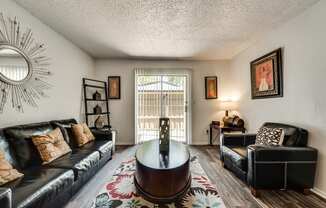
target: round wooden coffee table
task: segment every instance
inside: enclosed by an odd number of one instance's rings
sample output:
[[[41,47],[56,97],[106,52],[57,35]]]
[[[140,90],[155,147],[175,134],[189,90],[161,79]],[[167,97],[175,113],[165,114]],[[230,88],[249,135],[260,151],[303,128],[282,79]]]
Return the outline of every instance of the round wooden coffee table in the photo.
[[[191,177],[189,164],[190,154],[187,146],[181,143],[173,141],[170,141],[170,149],[168,159],[164,161],[162,156],[159,152],[159,140],[155,140],[146,142],[141,145],[136,152],[136,168],[134,180],[137,192],[147,200],[156,203],[167,203],[172,202],[179,198],[183,197],[187,192],[191,184]]]

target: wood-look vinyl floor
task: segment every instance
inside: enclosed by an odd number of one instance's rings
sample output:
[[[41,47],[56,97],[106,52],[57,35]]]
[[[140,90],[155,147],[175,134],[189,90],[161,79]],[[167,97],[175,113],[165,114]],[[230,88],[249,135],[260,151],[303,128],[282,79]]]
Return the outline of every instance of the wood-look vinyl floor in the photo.
[[[216,185],[217,189],[225,204],[229,208],[256,208],[260,207],[267,208],[273,207],[274,208],[326,208],[326,202],[313,194],[308,195],[304,195],[295,191],[288,190],[286,191],[276,191],[262,190],[260,198],[254,198],[251,194],[249,188],[240,180],[229,171],[223,168],[220,163],[217,146],[190,146],[191,155],[198,155],[200,163],[206,172],[211,181]],[[118,146],[112,160],[107,163],[74,197],[66,206],[66,208],[89,208],[98,191],[109,181],[115,169],[119,166],[121,162],[133,156],[134,156],[137,146]]]

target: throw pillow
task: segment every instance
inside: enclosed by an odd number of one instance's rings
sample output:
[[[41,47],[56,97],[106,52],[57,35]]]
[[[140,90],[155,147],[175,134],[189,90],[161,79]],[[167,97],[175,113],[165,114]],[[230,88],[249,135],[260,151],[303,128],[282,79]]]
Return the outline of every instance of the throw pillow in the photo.
[[[72,127],[72,131],[74,135],[75,140],[78,146],[80,147],[91,141],[95,140],[95,138],[88,126],[87,127],[86,123],[81,123],[83,124],[73,124]]]
[[[269,145],[273,146],[282,145],[284,137],[284,130],[281,128],[277,128],[261,127],[258,132],[256,137],[256,141],[255,144],[262,145]]]
[[[42,164],[47,164],[64,155],[72,151],[71,150],[71,149],[64,139],[60,129],[58,128],[57,128],[45,135],[36,136],[32,137],[32,140],[38,151],[40,155],[43,162]]]
[[[4,153],[0,150],[0,186],[9,182],[17,179],[23,176],[23,174],[19,172],[15,169],[12,166],[5,158],[5,157]]]

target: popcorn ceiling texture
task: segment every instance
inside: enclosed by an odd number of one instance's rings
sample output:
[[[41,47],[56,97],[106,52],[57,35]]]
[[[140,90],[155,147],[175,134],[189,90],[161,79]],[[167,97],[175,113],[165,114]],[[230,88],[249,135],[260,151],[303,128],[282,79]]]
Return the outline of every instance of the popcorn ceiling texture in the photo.
[[[40,1],[30,0],[14,0],[19,4],[24,7],[35,16],[69,39],[81,48],[96,58],[135,58],[139,57],[152,58],[192,59],[201,60],[231,59],[235,55],[247,47],[251,40],[272,28],[295,16],[319,0],[95,0],[44,0]]]

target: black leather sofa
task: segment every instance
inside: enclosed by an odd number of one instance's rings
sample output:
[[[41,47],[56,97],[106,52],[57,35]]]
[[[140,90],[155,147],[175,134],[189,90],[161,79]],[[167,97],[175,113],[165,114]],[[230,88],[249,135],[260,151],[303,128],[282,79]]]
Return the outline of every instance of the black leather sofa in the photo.
[[[112,137],[110,134],[105,134],[99,131],[92,131],[96,139],[80,148],[75,145],[72,139],[70,124],[77,122],[73,118],[66,120],[61,120],[16,126],[5,128],[0,130],[0,149],[5,152],[6,159],[17,169],[24,174],[24,177],[3,185],[0,189],[0,208],[20,208],[25,207],[34,208],[43,207],[50,208],[54,207],[56,208],[63,207],[66,202],[103,166],[111,159],[113,146]],[[65,139],[71,148],[72,152],[59,158],[47,165],[41,165],[41,160],[36,149],[31,140],[31,136],[45,134],[57,127],[60,127]]]
[[[317,158],[317,150],[307,146],[308,132],[304,129],[289,125],[277,123],[266,123],[262,126],[271,127],[275,127],[284,129],[285,133],[284,141],[282,146],[273,146],[255,145],[256,134],[225,134],[221,137],[220,148],[220,158],[224,167],[232,171],[237,176],[249,185],[254,196],[258,196],[258,189],[284,189],[293,188],[299,190],[306,191],[313,187],[314,182]]]

